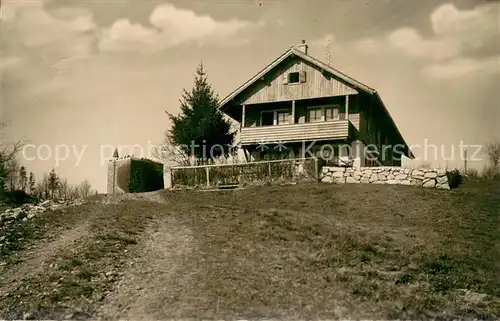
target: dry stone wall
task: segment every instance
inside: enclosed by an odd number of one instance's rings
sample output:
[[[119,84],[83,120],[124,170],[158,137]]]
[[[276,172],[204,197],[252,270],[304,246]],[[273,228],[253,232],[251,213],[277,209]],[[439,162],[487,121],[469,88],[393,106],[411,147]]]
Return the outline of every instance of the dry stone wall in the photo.
[[[320,178],[321,182],[328,183],[356,183],[379,184],[406,185],[410,185],[443,189],[450,189],[447,176],[445,170],[439,169],[413,169],[397,167],[364,167],[356,168],[330,167],[324,166],[321,171]]]

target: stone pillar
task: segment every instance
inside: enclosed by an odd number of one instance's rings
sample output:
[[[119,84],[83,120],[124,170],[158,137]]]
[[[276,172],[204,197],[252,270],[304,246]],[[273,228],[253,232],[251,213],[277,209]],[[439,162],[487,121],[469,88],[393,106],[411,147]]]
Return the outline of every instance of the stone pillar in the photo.
[[[115,159],[108,161],[107,176],[107,194],[111,194],[114,192],[113,189],[115,182],[116,177],[114,168],[116,164],[115,163]]]
[[[351,142],[352,156],[354,157],[354,161],[353,166],[356,167],[364,167],[365,165],[365,157],[364,152],[365,146],[363,142],[359,140],[358,140]]]
[[[164,189],[168,189],[172,188],[172,183],[171,170],[170,166],[168,166],[165,164],[164,163],[163,170],[164,188]]]

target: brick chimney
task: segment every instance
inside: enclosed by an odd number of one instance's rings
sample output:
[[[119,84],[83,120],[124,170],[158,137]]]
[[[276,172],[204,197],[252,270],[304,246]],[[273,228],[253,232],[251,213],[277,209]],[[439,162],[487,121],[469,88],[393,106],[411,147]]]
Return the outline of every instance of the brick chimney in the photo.
[[[307,45],[305,40],[303,40],[302,39],[301,44],[295,46],[295,48],[296,48],[306,54],[308,54],[308,45]]]

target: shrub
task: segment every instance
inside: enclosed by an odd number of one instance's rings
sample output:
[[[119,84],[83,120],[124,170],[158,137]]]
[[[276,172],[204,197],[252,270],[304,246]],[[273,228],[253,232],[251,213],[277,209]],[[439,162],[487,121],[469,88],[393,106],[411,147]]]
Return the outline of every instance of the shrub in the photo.
[[[15,190],[13,191],[9,191],[5,193],[5,203],[10,204],[20,205],[28,203],[33,203],[37,201],[37,200],[34,196],[29,195],[22,190]]]
[[[130,165],[130,172],[129,191],[132,193],[153,191],[163,189],[164,185],[163,178],[163,165],[152,161],[147,159],[142,159],[138,160],[132,159]]]
[[[500,180],[500,169],[490,165],[491,166],[485,166],[485,167],[482,172],[481,176],[486,179],[493,180]]]
[[[459,170],[457,169],[453,169],[455,170],[447,171],[447,176],[450,189],[454,188],[458,186],[462,183],[462,176]]]

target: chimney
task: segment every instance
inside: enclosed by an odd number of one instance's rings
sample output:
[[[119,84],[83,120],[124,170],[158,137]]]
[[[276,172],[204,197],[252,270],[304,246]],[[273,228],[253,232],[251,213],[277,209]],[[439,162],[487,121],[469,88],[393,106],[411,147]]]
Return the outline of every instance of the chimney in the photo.
[[[294,47],[306,54],[308,54],[308,45],[307,45],[305,40],[302,40],[300,45],[297,45]]]

